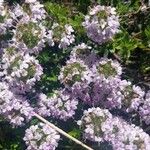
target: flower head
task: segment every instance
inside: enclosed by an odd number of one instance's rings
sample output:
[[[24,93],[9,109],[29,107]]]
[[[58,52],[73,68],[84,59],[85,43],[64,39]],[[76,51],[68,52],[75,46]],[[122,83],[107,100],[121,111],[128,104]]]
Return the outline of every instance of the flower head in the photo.
[[[115,8],[108,6],[102,6],[98,5],[96,6],[90,10],[89,15],[88,14],[85,18],[85,21],[83,23],[84,28],[86,29],[87,35],[90,39],[99,44],[101,44],[111,39],[117,32],[118,34],[119,28],[119,20],[117,15],[116,14]]]
[[[25,135],[24,138],[23,138],[27,146],[27,150],[55,150],[58,145],[58,142],[60,138],[60,135],[53,129],[47,125],[42,123],[38,123],[37,125],[33,125],[29,127],[31,128],[26,129]]]
[[[105,122],[108,118],[112,118],[112,116],[109,112],[108,110],[99,108],[99,107],[96,108],[92,107],[94,108],[89,108],[89,109],[84,111],[84,115],[82,116],[81,120],[78,121],[78,125],[83,129],[84,134],[84,138],[88,139],[92,141],[99,142],[103,141],[103,134],[104,134],[101,128],[102,123]]]
[[[65,121],[70,118],[72,118],[75,114],[75,110],[77,109],[78,101],[67,92],[63,90],[59,90],[54,92],[53,96],[49,97],[48,98],[45,94],[41,94],[39,95],[38,112],[43,116],[51,116],[55,118],[58,118]]]

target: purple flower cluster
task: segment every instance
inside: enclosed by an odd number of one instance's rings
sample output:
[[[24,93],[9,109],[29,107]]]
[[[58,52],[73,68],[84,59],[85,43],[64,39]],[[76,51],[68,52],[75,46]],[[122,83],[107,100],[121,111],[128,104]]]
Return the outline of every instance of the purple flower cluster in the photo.
[[[86,29],[87,35],[90,39],[99,44],[105,43],[107,41],[111,39],[115,34],[119,32],[119,26],[120,26],[119,22],[119,18],[116,14],[116,12],[115,8],[108,6],[102,6],[98,5],[96,6],[90,10],[89,14],[85,16],[85,21],[83,23],[84,28]]]
[[[38,23],[38,21],[41,21],[46,18],[46,12],[44,8],[44,5],[39,2],[36,0],[33,1],[35,2],[31,2],[30,0],[30,2],[27,0],[25,0],[25,1],[22,6],[18,4],[11,9],[10,14],[10,15],[14,20],[24,22],[25,20],[28,21],[28,20]]]
[[[54,23],[51,28],[52,29],[48,30],[47,39],[48,43],[50,46],[54,46],[56,42],[57,45],[58,43],[58,47],[61,48],[65,49],[66,48],[75,41],[74,31],[72,27],[72,26],[67,24],[63,26],[57,23]]]
[[[9,86],[14,87],[20,92],[23,92],[28,91],[32,88],[35,83],[35,82],[40,80],[42,73],[43,75],[43,70],[38,61],[38,60],[35,59],[35,57],[29,55],[29,54],[17,52],[16,54],[15,51],[13,55],[9,53],[10,52],[6,50],[3,54],[2,59],[2,63],[0,68],[4,71],[1,74],[1,75],[3,78],[3,80],[9,82]],[[12,49],[12,51],[14,50],[16,49]]]
[[[72,118],[75,113],[75,111],[77,108],[78,103],[77,99],[76,99],[70,95],[70,94],[63,90],[59,90],[54,92],[53,96],[49,97],[48,97],[44,94],[40,94],[39,97],[38,109],[38,113],[43,116],[52,116],[52,117],[60,119],[65,121],[70,118]]]
[[[9,87],[7,83],[3,82],[0,82],[0,115],[1,115],[5,116],[3,117],[10,121],[10,123],[14,125],[15,126],[19,126],[25,123],[25,121],[27,121],[31,119],[33,115],[33,109],[28,102],[26,98],[18,95],[16,95],[12,92],[11,92]]]
[[[121,65],[115,60],[110,59],[106,58],[98,58],[96,54],[92,51],[91,47],[87,46],[87,45],[83,43],[73,48],[73,50],[71,53],[70,60],[66,61],[66,66],[62,67],[59,78],[60,82],[65,85],[65,87],[72,91],[72,94],[77,98],[87,104],[94,106],[100,106],[102,107],[111,109],[112,108],[123,108],[125,111],[130,112],[128,111],[138,110],[139,106],[143,103],[144,91],[138,86],[132,85],[129,81],[121,79],[122,69]]]
[[[88,46],[83,43],[73,48],[73,50],[71,53],[70,60],[67,61],[66,66],[62,67],[59,78],[61,82],[62,83],[70,89],[72,89],[73,94],[79,99],[86,103],[90,105],[103,105],[109,107],[120,107],[121,103],[121,92],[119,92],[119,85],[121,81],[120,76],[122,72],[122,68],[118,62],[107,58],[103,58],[99,59],[92,49]],[[66,85],[66,79],[68,80],[69,78],[69,83],[72,83]],[[80,68],[76,65],[80,63]],[[81,67],[81,63],[83,67]]]
[[[30,105],[30,101],[26,96],[27,92],[31,92],[30,91],[37,81],[39,81],[43,72],[43,70],[39,62],[35,57],[30,54],[26,52],[26,53],[20,49],[14,44],[9,44],[9,46],[4,49],[1,57],[0,68],[0,114],[5,118],[12,124],[15,126],[19,126],[23,125],[32,118],[34,112],[34,108]]]
[[[58,78],[62,84],[66,85],[65,86],[70,88],[70,87],[74,88],[73,87],[80,84],[88,84],[89,81],[90,83],[91,77],[91,73],[87,65],[85,65],[85,64],[82,60],[74,58],[72,58],[66,62],[66,66],[62,67],[60,73],[59,77]]]
[[[122,102],[123,108],[125,108],[127,112],[129,112],[135,110],[137,111],[140,105],[143,104],[144,100],[144,98],[145,92],[138,86],[132,85],[131,82],[124,82],[122,87],[121,86],[119,86],[124,89],[121,89],[121,92],[123,96]]]
[[[67,24],[65,25],[57,24],[55,20],[51,20],[49,15],[44,8],[44,5],[39,2],[36,0],[25,0],[25,2],[21,5],[17,4],[11,7],[7,6],[6,8],[3,1],[4,0],[0,0],[0,34],[6,34],[8,33],[14,36],[12,38],[9,42],[3,41],[5,44],[10,42],[14,44],[17,48],[25,52],[29,53],[33,53],[37,54],[44,48],[47,43],[51,46],[58,45],[58,47],[62,49],[66,48],[75,41],[74,31],[71,25]],[[46,22],[52,22],[52,26],[50,26],[46,25]],[[0,42],[2,42],[1,39]]]
[[[150,123],[150,91],[148,91],[146,95],[146,99],[145,97],[143,106],[140,107],[139,113],[143,121],[144,119],[145,123],[149,125]]]
[[[101,58],[97,63],[92,66],[92,71],[95,75],[97,79],[98,78],[105,80],[109,80],[109,79],[111,80],[113,78],[118,78],[122,73],[122,68],[118,62],[117,61],[105,58]]]
[[[9,16],[8,10],[9,11],[4,2],[4,0],[0,0],[0,35],[6,34],[6,29],[12,25],[12,20]]]
[[[71,52],[70,58],[74,59],[78,59],[83,60],[86,65],[90,67],[91,67],[92,64],[96,63],[97,59],[98,61],[97,57],[98,57],[94,52],[93,50],[92,52],[92,47],[89,46],[84,43],[82,43],[78,45],[73,48]]]
[[[24,3],[21,7],[18,3],[14,8],[11,9],[10,14],[10,15],[13,20],[13,28],[12,33],[13,31],[13,36],[12,40],[15,45],[20,49],[27,51],[30,53],[37,53],[42,50],[43,47],[45,47],[46,39],[46,28],[47,27],[43,26],[42,21],[44,20],[46,16],[46,12],[43,5],[36,1],[35,3]]]
[[[123,120],[117,117],[113,117],[107,109],[102,109],[98,107],[96,108],[94,108],[94,107],[84,111],[84,114],[81,119],[77,122],[79,126],[83,129],[84,135],[83,135],[86,139],[97,142],[107,141],[111,143],[114,150],[149,150],[150,148],[150,139],[149,135],[145,133],[142,129],[132,124],[131,125],[127,123]]]
[[[117,117],[112,118],[105,121],[101,127],[102,130],[104,134],[104,139],[112,144],[113,149],[118,150],[149,150],[150,148],[150,138],[148,134],[143,131],[140,127],[134,126],[136,125],[126,123],[125,121]]]
[[[81,90],[75,89],[77,97],[85,103],[94,106],[99,106],[111,109],[112,108],[116,107],[121,108],[122,101],[122,96],[119,90],[119,87],[117,86],[120,82],[120,80],[119,79],[115,79],[111,80],[108,82],[98,79],[93,79],[91,83],[87,85],[82,86]]]
[[[83,115],[81,119],[77,123],[82,129],[84,133],[84,138],[92,141],[99,142],[103,141],[103,133],[101,129],[101,124],[107,120],[108,118],[112,118],[112,116],[107,109],[102,109],[98,107],[96,108],[92,107],[94,108],[90,108],[87,110],[85,110]]]
[[[25,133],[25,137],[22,139],[27,143],[25,144],[29,147],[27,147],[27,150],[55,150],[58,145],[58,141],[60,140],[60,136],[55,130],[51,128],[47,125],[43,123],[38,123],[37,125],[33,125],[29,127],[31,128],[26,129]]]
[[[12,41],[16,44],[16,45],[19,49],[20,48],[26,52],[33,53],[37,53],[43,49],[44,46],[45,48],[46,38],[46,29],[42,24],[38,24],[35,22],[28,20],[23,20],[17,23],[19,24],[16,25],[16,29],[13,30],[14,37],[13,35]]]

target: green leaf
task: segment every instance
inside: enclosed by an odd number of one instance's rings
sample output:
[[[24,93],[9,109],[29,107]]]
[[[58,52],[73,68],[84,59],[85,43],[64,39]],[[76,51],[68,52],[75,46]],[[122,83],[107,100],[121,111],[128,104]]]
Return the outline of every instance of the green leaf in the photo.
[[[81,134],[80,130],[75,128],[71,131],[69,132],[68,133],[68,134],[76,138],[80,138]]]
[[[117,35],[114,39],[113,46],[113,51],[118,53],[123,59],[129,59],[130,55],[131,55],[131,51],[135,50],[137,47],[141,46],[141,42],[137,39],[132,36],[131,36],[127,33],[129,32],[123,31]]]
[[[150,26],[148,26],[145,30],[144,32],[148,40],[149,39],[150,41]]]

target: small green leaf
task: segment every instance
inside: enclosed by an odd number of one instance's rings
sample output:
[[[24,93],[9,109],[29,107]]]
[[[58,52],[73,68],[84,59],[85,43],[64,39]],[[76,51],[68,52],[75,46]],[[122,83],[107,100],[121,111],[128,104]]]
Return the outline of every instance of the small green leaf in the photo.
[[[68,133],[68,134],[76,138],[80,138],[81,134],[80,130],[75,128],[71,131],[69,132]]]

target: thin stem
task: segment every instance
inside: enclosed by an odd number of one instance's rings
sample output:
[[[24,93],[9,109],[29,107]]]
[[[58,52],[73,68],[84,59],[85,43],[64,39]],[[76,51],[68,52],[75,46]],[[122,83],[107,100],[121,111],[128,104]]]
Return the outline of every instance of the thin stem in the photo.
[[[39,115],[35,113],[34,116],[40,120],[45,123],[58,132],[66,137],[70,139],[76,143],[80,145],[86,149],[89,150],[95,150],[91,148],[83,143],[77,139],[71,136],[67,133],[53,124],[48,121]]]

